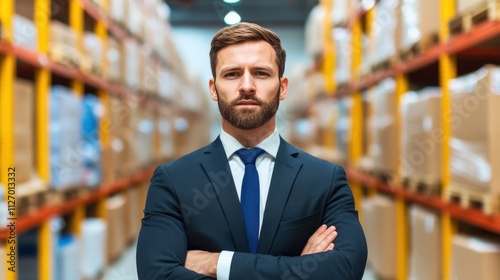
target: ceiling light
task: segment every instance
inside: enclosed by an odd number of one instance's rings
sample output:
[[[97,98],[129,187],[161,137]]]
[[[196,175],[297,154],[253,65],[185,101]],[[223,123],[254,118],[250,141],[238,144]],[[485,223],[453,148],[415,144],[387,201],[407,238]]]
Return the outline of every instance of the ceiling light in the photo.
[[[228,25],[234,25],[241,22],[241,16],[237,13],[234,11],[230,11],[224,18],[224,22]]]
[[[241,0],[224,0],[224,2],[231,4],[237,3]]]

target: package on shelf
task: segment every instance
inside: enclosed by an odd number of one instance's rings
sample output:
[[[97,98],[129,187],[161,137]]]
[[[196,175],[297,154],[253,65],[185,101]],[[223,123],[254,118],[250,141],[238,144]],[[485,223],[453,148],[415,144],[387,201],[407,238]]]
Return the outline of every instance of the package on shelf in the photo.
[[[83,105],[82,120],[83,138],[81,146],[81,154],[83,162],[83,180],[85,185],[95,187],[102,181],[102,163],[100,135],[100,121],[103,115],[103,108],[97,96],[88,94],[82,98]]]
[[[90,32],[85,32],[83,39],[83,56],[86,58],[81,60],[81,68],[84,73],[90,73],[99,76],[101,76],[106,73],[102,73],[103,50],[103,46],[102,42],[98,36],[94,33]]]
[[[362,222],[366,237],[369,254],[368,255],[368,265],[378,277],[377,279],[396,279],[396,235],[396,209],[395,202],[391,199],[381,195],[363,199],[362,208],[364,213]]]
[[[398,30],[399,26],[398,22],[399,18],[398,14],[399,0],[380,0],[375,7],[375,14],[371,26],[371,30],[369,36],[370,40],[369,53],[369,63],[373,66],[387,61],[391,61],[396,54],[397,49],[396,44],[400,41],[395,37],[399,36]]]
[[[124,79],[123,78],[123,68],[122,70],[123,61],[125,58],[123,52],[122,44],[115,38],[110,36],[108,39],[106,55],[107,66],[108,70],[107,77],[111,82],[119,84],[123,83]]]
[[[81,54],[77,47],[77,35],[75,31],[67,25],[61,22],[52,19],[50,26],[49,56],[55,61],[64,64],[77,67],[81,67]]]
[[[126,242],[127,244],[134,241],[138,236],[140,229],[141,225],[141,221],[143,213],[143,205],[139,205],[139,202],[137,198],[139,195],[139,186],[134,186],[129,188],[125,192],[127,202],[125,206],[126,207],[125,211],[126,217],[125,216],[126,230]]]
[[[500,137],[500,127],[495,123],[500,117],[498,108],[500,108],[500,66],[487,65],[473,73],[451,80],[450,85],[452,105],[451,116],[452,133],[451,138],[451,187],[464,192],[470,192],[484,194],[493,197],[498,201],[500,190],[500,148],[497,144]]]
[[[119,25],[123,28],[126,26],[126,23],[128,19],[126,12],[127,12],[127,5],[128,1],[120,0],[109,0],[109,14],[111,18],[112,19]]]
[[[139,47],[136,43],[131,40],[125,40],[123,47],[123,61],[122,59],[123,66],[122,68],[124,72],[123,77],[126,84],[129,88],[133,89],[137,89],[139,87],[140,83],[139,73],[141,65],[141,58],[140,54]]]
[[[401,0],[400,23],[401,26],[400,31],[401,33],[399,37],[401,41],[399,44],[401,51],[407,51],[420,42],[420,47],[426,47],[435,40],[437,43],[437,38],[440,28],[440,2],[432,0]]]
[[[429,186],[438,187],[441,180],[441,108],[441,92],[440,88],[425,88],[418,92],[409,92],[403,96],[400,107],[401,120],[402,124],[401,133],[401,149],[402,165],[400,171],[403,178],[408,178],[419,183],[424,183]]]
[[[126,27],[133,35],[142,40],[144,39],[144,19],[145,17],[140,0],[123,0],[128,3],[126,5]]]
[[[153,56],[152,52],[141,51],[142,60],[143,64],[140,70],[140,80],[141,87],[144,92],[155,95],[158,95],[159,87],[159,64]]]
[[[158,118],[156,122],[157,137],[157,149],[155,161],[166,160],[172,159],[174,155],[174,146],[172,120],[172,115],[169,108],[164,106],[159,108],[158,113]]]
[[[107,14],[110,12],[110,4],[109,2],[113,0],[91,0],[91,2],[99,8],[99,9]]]
[[[374,171],[382,173],[389,176],[397,174],[398,165],[397,152],[394,147],[397,147],[397,134],[395,118],[396,111],[395,86],[395,81],[391,78],[387,78],[379,83],[374,89],[372,94],[373,110],[373,117],[371,121],[371,130],[373,138],[372,146],[369,149],[369,154],[373,162]]]
[[[129,167],[134,160],[132,156],[131,145],[134,135],[130,135],[132,131],[130,127],[130,119],[135,109],[135,104],[131,102],[128,102],[122,98],[112,97],[110,104],[110,127],[109,125],[110,133],[110,149],[106,154],[106,156],[110,157],[105,160],[111,164],[103,167],[107,177],[115,178],[119,178],[123,176],[131,175],[131,168]]]
[[[306,20],[305,27],[305,45],[306,53],[311,57],[317,57],[323,54],[324,50],[324,26],[323,22],[325,15],[324,9],[321,5],[317,4],[311,10]]]
[[[441,243],[441,227],[440,218],[437,213],[417,205],[411,205],[409,209],[410,235],[409,278],[407,279],[414,280],[422,279],[431,280],[437,280],[441,279]]]
[[[451,273],[451,279],[472,279],[493,280],[500,279],[500,266],[498,265],[500,262],[500,245],[499,241],[482,237],[469,236],[463,234],[459,234],[454,236],[452,240]]]
[[[110,196],[106,201],[107,232],[106,236],[107,250],[106,259],[108,263],[112,263],[122,254],[126,247],[127,243],[127,236],[128,230],[126,226],[127,225],[126,221],[128,217],[127,208],[127,197],[122,194]]]
[[[78,258],[80,250],[78,239],[72,235],[63,235],[56,243],[56,268],[53,274],[55,280],[77,280],[81,279],[79,275],[79,265],[80,263]]]
[[[79,256],[79,267],[80,275],[85,279],[96,279],[103,271],[106,265],[107,243],[107,237],[108,227],[105,221],[99,218],[86,218],[82,223],[81,228],[79,248],[80,251]],[[120,238],[118,232],[116,238]]]
[[[35,94],[34,83],[28,80],[16,79],[14,87],[15,93],[14,128],[15,147],[14,154],[16,170],[16,183],[18,184],[27,182],[33,179],[35,175],[35,118],[34,114],[35,110]]]
[[[160,97],[164,100],[169,101],[173,101],[178,93],[181,89],[181,85],[180,80],[177,74],[170,70],[164,67],[160,67],[158,75],[159,75],[159,89],[158,89]]]
[[[357,0],[333,0],[332,21],[335,27],[336,26],[346,26],[349,19],[349,16],[353,15],[358,7],[359,1]]]
[[[351,73],[351,56],[352,50],[351,33],[349,29],[345,28],[334,28],[332,31],[333,40],[335,41],[336,59],[336,68],[335,72],[337,84],[345,84],[349,82]]]
[[[349,154],[348,150],[350,137],[351,123],[350,112],[351,106],[351,102],[350,98],[343,98],[338,100],[339,116],[336,125],[336,142],[339,153],[340,151],[342,161],[339,163],[345,166],[349,158]]]
[[[17,14],[14,14],[13,21],[13,43],[18,46],[24,48],[32,50],[37,50],[38,36],[38,31],[32,20]]]
[[[140,106],[137,109],[137,120],[134,120],[133,127],[135,137],[131,139],[133,153],[135,158],[136,162],[135,166],[139,168],[144,167],[150,164],[154,157],[153,143],[154,129],[154,116],[150,107]]]
[[[1,263],[0,261],[0,272],[4,273],[4,274],[8,271],[7,268],[7,263],[6,261],[2,261]],[[3,256],[7,256],[7,253],[5,249],[6,247],[7,246],[2,244],[0,247],[0,255]]]
[[[467,12],[476,7],[478,7],[482,5],[485,7],[487,6],[488,1],[486,0],[456,0],[456,9],[457,15],[462,15]],[[493,1],[491,2],[495,2],[497,1]]]
[[[69,89],[62,86],[54,86],[51,88],[49,108],[50,114],[50,147],[51,185],[55,188],[62,188],[77,185],[83,183],[83,158],[81,153],[82,135],[82,102],[80,98]]]

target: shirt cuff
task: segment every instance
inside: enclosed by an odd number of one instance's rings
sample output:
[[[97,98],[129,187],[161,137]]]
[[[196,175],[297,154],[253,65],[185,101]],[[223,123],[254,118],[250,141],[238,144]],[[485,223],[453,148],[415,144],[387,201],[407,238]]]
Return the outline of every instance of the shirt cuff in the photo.
[[[219,256],[218,262],[217,265],[217,280],[229,280],[231,263],[232,263],[232,258],[234,254],[234,252],[230,251],[222,251]]]

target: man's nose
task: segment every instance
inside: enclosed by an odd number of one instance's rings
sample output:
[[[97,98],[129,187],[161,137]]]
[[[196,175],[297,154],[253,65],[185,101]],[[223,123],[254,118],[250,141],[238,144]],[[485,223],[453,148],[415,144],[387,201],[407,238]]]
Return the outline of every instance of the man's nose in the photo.
[[[255,92],[255,83],[254,79],[250,73],[246,72],[245,72],[242,77],[241,80],[240,89],[239,87],[240,94],[254,94]]]

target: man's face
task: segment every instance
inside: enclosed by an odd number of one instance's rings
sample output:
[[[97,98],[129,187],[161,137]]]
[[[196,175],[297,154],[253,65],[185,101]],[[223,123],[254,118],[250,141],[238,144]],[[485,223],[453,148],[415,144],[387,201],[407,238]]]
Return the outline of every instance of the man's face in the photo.
[[[223,118],[233,126],[237,128],[246,130],[258,128],[269,122],[275,115],[279,105],[279,101],[285,99],[288,82],[286,78],[279,78],[275,52],[271,45],[264,41],[244,43],[225,47],[218,53],[215,79],[210,79],[210,88],[212,99],[218,101],[219,109]]]

